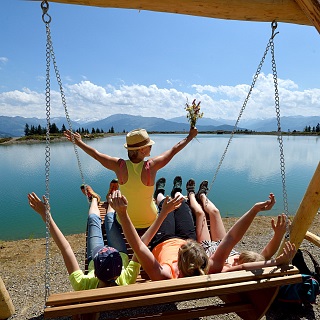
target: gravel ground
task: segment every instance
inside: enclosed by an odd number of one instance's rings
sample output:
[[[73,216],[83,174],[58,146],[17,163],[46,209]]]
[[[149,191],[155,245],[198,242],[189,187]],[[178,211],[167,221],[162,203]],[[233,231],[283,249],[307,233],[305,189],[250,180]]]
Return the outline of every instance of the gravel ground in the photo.
[[[29,239],[31,240],[11,241],[0,241],[0,265],[1,263],[0,275],[10,295],[16,310],[15,314],[9,318],[9,320],[20,319],[18,320],[31,319],[43,319],[43,309],[45,298],[45,289],[44,285],[45,281],[45,239]],[[237,247],[238,250],[249,249],[260,251],[271,237],[270,217],[257,217],[242,241]],[[72,287],[69,283],[65,266],[59,251],[53,243],[50,249],[50,255],[51,293],[72,291]],[[320,319],[320,296],[318,296],[317,303],[313,305],[286,310],[273,305],[262,320],[292,319]],[[79,235],[72,235],[67,237],[70,242],[72,247],[76,254],[81,267],[84,268],[85,237],[84,233]],[[304,240],[301,247],[309,249],[320,262],[319,248]],[[202,318],[205,319],[241,319],[235,314],[230,314]],[[317,215],[310,231],[319,235],[320,215]],[[234,219],[230,218],[224,219],[227,230],[234,223]],[[182,308],[184,303],[180,303],[176,306]],[[176,307],[172,304],[165,307],[167,308]],[[101,319],[106,319],[107,315],[102,315]],[[195,305],[199,301],[193,301]]]

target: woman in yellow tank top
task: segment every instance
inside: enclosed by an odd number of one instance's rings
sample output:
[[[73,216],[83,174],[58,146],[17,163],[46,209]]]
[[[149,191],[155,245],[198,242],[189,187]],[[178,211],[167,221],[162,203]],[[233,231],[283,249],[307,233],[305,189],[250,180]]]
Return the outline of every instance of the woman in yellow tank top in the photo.
[[[89,155],[101,163],[105,167],[110,170],[114,171],[119,181],[120,190],[125,194],[129,201],[130,217],[135,227],[140,229],[149,227],[155,219],[157,214],[157,209],[153,200],[153,194],[156,175],[158,170],[162,168],[169,163],[174,156],[180,151],[198,134],[197,128],[191,127],[188,136],[182,140],[170,149],[157,156],[151,158],[147,160],[144,159],[150,156],[152,146],[155,142],[151,139],[145,129],[136,129],[129,132],[126,137],[126,142],[124,146],[128,151],[128,160],[125,160],[105,154],[103,154],[83,142],[79,133],[73,133],[75,144]],[[68,130],[63,133],[69,141],[72,141],[72,133]]]

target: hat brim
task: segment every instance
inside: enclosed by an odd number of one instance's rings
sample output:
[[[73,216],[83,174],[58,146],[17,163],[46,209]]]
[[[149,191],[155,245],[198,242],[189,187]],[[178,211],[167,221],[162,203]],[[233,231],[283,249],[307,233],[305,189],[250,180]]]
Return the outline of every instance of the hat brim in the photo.
[[[124,145],[124,147],[128,150],[136,150],[144,148],[148,146],[150,146],[156,143],[154,141],[150,139],[150,140],[146,145],[137,147],[130,147],[129,145],[129,148],[126,142]]]

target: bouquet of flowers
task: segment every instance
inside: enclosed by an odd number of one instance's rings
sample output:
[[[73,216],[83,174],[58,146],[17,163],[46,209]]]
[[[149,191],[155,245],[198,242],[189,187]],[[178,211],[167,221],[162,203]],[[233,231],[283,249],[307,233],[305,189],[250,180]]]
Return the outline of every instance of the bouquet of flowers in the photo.
[[[201,102],[200,100],[197,104],[195,98],[190,106],[187,100],[185,109],[187,112],[187,118],[190,123],[191,127],[195,127],[196,123],[198,119],[203,117],[203,112],[200,112],[200,106]]]

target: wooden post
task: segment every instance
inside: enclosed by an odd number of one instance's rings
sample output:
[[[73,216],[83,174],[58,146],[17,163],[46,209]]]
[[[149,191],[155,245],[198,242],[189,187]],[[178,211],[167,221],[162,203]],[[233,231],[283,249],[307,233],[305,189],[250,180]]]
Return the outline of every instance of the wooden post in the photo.
[[[290,241],[295,244],[297,249],[299,248],[309,228],[312,223],[314,218],[318,211],[320,206],[320,161],[310,182],[303,199],[294,218],[291,226],[290,237]],[[278,256],[282,251],[285,240],[284,240],[278,252]]]
[[[305,236],[305,239],[317,246],[320,247],[320,237],[308,231],[307,232]]]
[[[1,277],[0,278],[0,319],[6,319],[13,315],[15,311],[14,307],[8,292],[6,289]]]

